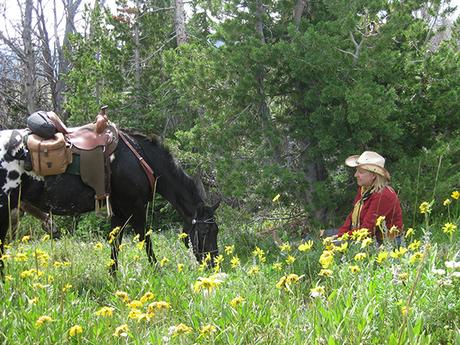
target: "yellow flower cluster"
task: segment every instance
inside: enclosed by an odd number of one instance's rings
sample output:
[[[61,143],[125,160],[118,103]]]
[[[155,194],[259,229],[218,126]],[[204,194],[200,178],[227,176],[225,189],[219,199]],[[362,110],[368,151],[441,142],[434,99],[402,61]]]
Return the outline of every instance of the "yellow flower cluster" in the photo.
[[[303,276],[298,276],[297,274],[291,273],[291,274],[281,277],[276,286],[279,289],[284,289],[290,291],[290,286],[294,284],[297,284],[299,281]]]

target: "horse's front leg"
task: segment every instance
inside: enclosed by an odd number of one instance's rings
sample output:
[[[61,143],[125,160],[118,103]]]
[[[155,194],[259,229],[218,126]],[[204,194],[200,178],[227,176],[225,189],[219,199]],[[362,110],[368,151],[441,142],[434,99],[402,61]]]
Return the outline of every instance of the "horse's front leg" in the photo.
[[[146,253],[150,264],[153,264],[157,262],[157,260],[154,254],[152,242],[150,233],[145,231],[145,207],[143,212],[136,212],[131,223],[133,227],[135,232],[139,235],[139,240],[140,242],[144,241]]]
[[[118,259],[119,247],[122,242],[123,232],[123,227],[125,222],[117,215],[113,215],[111,219],[111,231],[108,236],[108,240],[111,245],[111,257],[112,263],[109,270],[111,275],[115,277],[118,270]]]

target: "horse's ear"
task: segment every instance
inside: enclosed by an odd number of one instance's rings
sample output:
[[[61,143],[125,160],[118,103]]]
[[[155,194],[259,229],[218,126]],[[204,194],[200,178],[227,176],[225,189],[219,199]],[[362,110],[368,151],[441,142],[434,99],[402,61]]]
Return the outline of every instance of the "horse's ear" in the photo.
[[[193,176],[193,179],[197,187],[199,195],[202,200],[206,200],[206,194],[205,190],[201,177],[201,172],[198,172],[197,174]]]

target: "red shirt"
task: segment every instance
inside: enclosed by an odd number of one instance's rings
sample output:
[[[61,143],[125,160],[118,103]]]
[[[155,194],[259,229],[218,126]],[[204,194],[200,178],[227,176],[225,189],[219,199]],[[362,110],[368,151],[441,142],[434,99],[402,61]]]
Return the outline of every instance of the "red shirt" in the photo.
[[[370,231],[371,235],[375,235],[375,227],[376,221],[379,216],[384,216],[385,218],[386,226],[388,230],[395,226],[402,231],[403,227],[402,212],[399,199],[395,191],[390,187],[388,186],[379,192],[374,192],[362,205],[360,216],[360,228],[366,228]],[[351,229],[352,215],[353,209],[346,219],[343,225],[339,228],[338,235],[339,237],[348,232],[350,234],[357,229]],[[353,203],[354,206],[361,198],[361,189],[360,187]],[[378,239],[382,239],[382,235],[380,231],[376,235]]]

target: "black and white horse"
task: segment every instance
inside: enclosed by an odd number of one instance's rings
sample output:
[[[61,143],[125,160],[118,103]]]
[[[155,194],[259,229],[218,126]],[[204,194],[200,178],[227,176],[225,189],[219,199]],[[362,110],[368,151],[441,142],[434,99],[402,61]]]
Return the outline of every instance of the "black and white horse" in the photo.
[[[94,191],[82,182],[79,175],[65,173],[60,175],[41,177],[24,169],[24,158],[26,149],[23,143],[24,130],[2,130],[0,137],[0,259],[3,253],[6,234],[10,225],[10,212],[18,207],[21,199],[45,212],[51,212],[57,215],[75,215],[91,211],[95,209]],[[214,217],[214,213],[219,204],[212,206],[206,206],[196,183],[175,162],[169,151],[163,147],[157,138],[149,139],[141,134],[125,134],[129,142],[154,171],[157,180],[156,191],[172,204],[183,219],[183,231],[187,234],[186,245],[190,242],[197,260],[201,262],[208,253],[214,258],[218,253],[217,242],[218,229]],[[141,241],[145,240],[147,256],[150,262],[156,262],[150,236],[145,230],[146,210],[151,197],[151,190],[149,181],[137,158],[124,142],[120,140],[116,149],[110,157],[111,183],[110,199],[112,208],[111,228],[122,227],[126,222],[131,225]],[[111,256],[114,261],[113,272],[118,269],[118,247],[116,243],[121,241],[121,233],[119,239],[113,242]],[[4,263],[0,260],[0,270],[3,275]]]

